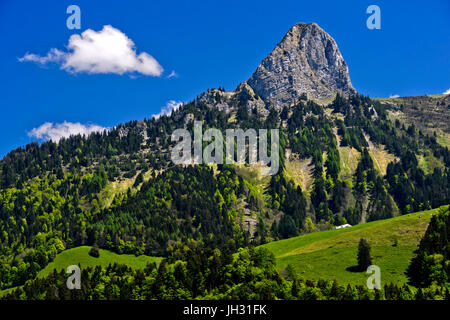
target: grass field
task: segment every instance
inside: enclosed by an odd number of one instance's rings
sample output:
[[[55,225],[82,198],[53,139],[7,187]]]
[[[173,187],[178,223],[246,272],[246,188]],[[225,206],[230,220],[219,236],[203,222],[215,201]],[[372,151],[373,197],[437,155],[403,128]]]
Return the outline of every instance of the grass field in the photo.
[[[349,228],[313,233],[284,240],[269,243],[262,246],[273,252],[276,257],[278,269],[283,272],[290,263],[303,279],[320,279],[337,280],[342,284],[365,285],[368,275],[364,272],[355,272],[350,268],[357,265],[357,246],[361,238],[366,238],[371,246],[372,263],[380,267],[382,284],[391,282],[400,284],[407,283],[405,272],[429,223],[432,214],[436,214],[438,209],[426,211],[358,225]],[[395,238],[399,244],[394,246]]]
[[[121,192],[126,193],[128,189],[132,187],[134,183],[135,179],[136,178],[124,178],[124,179],[120,181],[108,182],[108,183],[102,190],[99,194],[99,198],[103,204],[103,207],[106,208],[110,206],[115,196],[116,195]]]
[[[312,233],[284,240],[271,242],[262,246],[274,253],[279,271],[283,273],[288,265],[292,265],[302,278],[314,280],[320,279],[337,280],[341,284],[365,285],[368,275],[364,272],[355,272],[350,270],[357,264],[357,246],[361,238],[366,238],[371,246],[372,263],[380,267],[382,285],[391,282],[401,284],[408,282],[405,272],[424,233],[433,214],[437,213],[438,209],[425,211],[383,220],[357,225],[349,228]],[[158,262],[162,258],[145,256],[121,255],[105,250],[100,249],[100,258],[91,257],[88,253],[91,247],[83,246],[63,251],[57,255],[54,261],[39,273],[37,277],[45,277],[55,269],[59,271],[66,268],[70,265],[81,265],[81,267],[107,266],[114,263],[125,264],[136,269],[142,269],[150,262]],[[0,291],[1,296],[12,289]]]
[[[311,162],[311,158],[305,158],[307,159],[295,160],[289,160],[285,162],[286,168],[285,166],[285,171],[288,178],[293,180],[296,185],[301,185],[302,191],[306,192],[310,192],[314,181],[312,174],[314,166]]]
[[[344,147],[338,145],[338,150],[340,155],[341,169],[341,179],[345,180],[351,178],[355,172],[358,164],[361,157],[360,152],[359,152],[354,148],[346,146]]]
[[[98,258],[91,257],[88,253],[91,248],[90,246],[82,246],[66,250],[57,255],[55,259],[36,275],[39,278],[43,278],[50,274],[55,268],[57,271],[66,270],[69,265],[80,265],[82,269],[88,267],[94,267],[99,265],[106,268],[109,264],[113,264],[115,263],[127,265],[135,269],[143,269],[148,263],[161,261],[163,258],[140,255],[142,256],[128,255],[126,254],[120,255],[107,250],[99,249],[100,255]],[[0,297],[18,288],[16,287],[0,291]]]
[[[369,152],[372,157],[374,161],[374,166],[382,175],[382,176],[386,175],[387,169],[388,164],[393,161],[399,159],[387,151],[386,150],[384,146],[375,146],[372,150],[371,148]]]
[[[63,269],[66,270],[69,265],[76,265],[80,264],[81,268],[92,267],[99,265],[104,267],[115,263],[127,265],[135,269],[144,269],[147,263],[158,262],[163,258],[153,257],[143,255],[139,256],[131,255],[120,255],[107,250],[99,249],[100,255],[98,258],[91,257],[88,253],[91,247],[87,246],[82,246],[66,250],[57,255],[54,261],[49,264],[42,270],[38,273],[38,277],[42,278],[48,275],[55,269],[59,271]]]

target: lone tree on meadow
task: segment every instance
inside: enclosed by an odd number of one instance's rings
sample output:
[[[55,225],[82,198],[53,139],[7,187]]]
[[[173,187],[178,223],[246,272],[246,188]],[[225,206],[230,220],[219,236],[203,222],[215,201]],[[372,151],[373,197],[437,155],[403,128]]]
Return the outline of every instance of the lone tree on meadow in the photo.
[[[97,258],[100,256],[99,247],[98,249],[97,245],[93,245],[89,252],[90,257],[91,256]]]
[[[358,265],[361,270],[366,270],[368,266],[372,265],[372,259],[370,255],[370,246],[366,239],[362,238],[359,243],[358,250],[357,261],[358,259]]]

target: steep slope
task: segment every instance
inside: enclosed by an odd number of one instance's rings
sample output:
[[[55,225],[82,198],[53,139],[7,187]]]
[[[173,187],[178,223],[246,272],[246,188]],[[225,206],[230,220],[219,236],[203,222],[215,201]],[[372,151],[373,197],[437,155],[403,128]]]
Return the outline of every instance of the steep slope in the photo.
[[[10,152],[0,163],[0,289],[17,286],[34,277],[63,250],[94,244],[117,253],[170,257],[176,256],[185,243],[199,242],[214,249],[235,251],[250,244],[257,245],[274,240],[288,238],[313,230],[325,230],[347,222],[353,225],[440,206],[450,202],[450,153],[429,136],[398,126],[388,119],[389,112],[396,108],[352,92],[346,66],[333,40],[314,24],[297,24],[279,45],[286,49],[288,59],[266,78],[252,77],[270,82],[266,96],[245,82],[234,91],[227,92],[223,88],[209,90],[166,116],[121,124],[107,132],[74,136],[57,142],[33,143]],[[172,141],[171,135],[176,129],[184,128],[192,132],[194,121],[203,121],[203,131],[213,127],[225,133],[227,129],[280,129],[280,169],[275,175],[261,177],[257,165],[178,166],[171,161],[171,152],[178,141]],[[430,152],[443,165],[425,173],[418,164],[417,155]],[[332,102],[325,107],[315,102],[314,97],[332,97],[338,92]],[[369,150],[384,150],[391,155],[384,163]],[[265,61],[280,62],[277,49]],[[288,72],[297,81],[281,81]],[[327,90],[323,91],[318,76],[327,84]],[[270,101],[271,97],[280,102],[279,108]],[[262,63],[260,70],[268,70]]]
[[[372,222],[348,228],[314,233],[279,241],[275,241],[262,246],[273,252],[277,260],[277,265],[280,270],[286,269],[288,265],[293,266],[300,276],[306,279],[319,279],[336,280],[344,284],[349,283],[353,285],[364,285],[368,276],[365,272],[354,272],[352,268],[358,263],[356,258],[358,243],[361,238],[365,238],[371,246],[373,264],[378,265],[381,269],[382,285],[392,282],[398,284],[407,283],[406,271],[417,247],[426,230],[432,216],[438,213],[439,209],[421,212],[390,219]]]
[[[323,30],[315,23],[298,23],[292,27],[271,53],[262,62],[247,82],[263,100],[277,107],[291,104],[303,94],[307,95],[308,99],[320,101],[330,101],[337,92],[347,96],[356,92],[351,83],[347,66],[333,38]]]
[[[403,125],[408,126],[413,125],[418,129],[430,135],[434,135],[438,143],[439,143],[445,147],[450,147],[450,94],[438,94],[436,95],[428,95],[412,97],[380,98],[374,99],[380,102],[394,106],[390,114],[391,119],[400,121]]]

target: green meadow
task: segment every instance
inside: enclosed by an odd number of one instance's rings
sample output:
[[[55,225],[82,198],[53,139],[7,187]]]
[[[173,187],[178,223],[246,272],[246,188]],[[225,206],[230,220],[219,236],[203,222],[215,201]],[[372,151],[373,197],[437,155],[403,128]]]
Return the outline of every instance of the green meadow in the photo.
[[[146,267],[147,263],[157,262],[158,264],[163,258],[143,255],[139,256],[124,254],[121,255],[107,250],[99,249],[100,255],[98,258],[93,257],[88,254],[91,248],[90,246],[82,246],[65,250],[57,255],[53,262],[49,263],[45,268],[38,273],[37,278],[43,278],[50,274],[55,269],[59,272],[62,270],[66,270],[69,265],[80,265],[81,269],[89,267],[101,266],[106,267],[110,264],[123,264],[133,268],[134,269],[142,269]],[[13,290],[17,289],[17,287],[0,290],[0,297],[8,293]]]
[[[332,280],[336,279],[340,284],[365,285],[368,275],[364,272],[355,272],[354,268],[357,264],[357,249],[360,238],[365,238],[371,246],[372,263],[380,267],[382,284],[393,282],[401,285],[408,282],[405,272],[426,229],[433,214],[437,214],[438,209],[435,209],[358,225],[343,229],[316,232],[287,239],[268,243],[262,246],[273,252],[276,258],[278,270],[285,275],[287,266],[291,265],[302,278],[314,280],[323,279]],[[106,267],[110,264],[118,263],[127,265],[135,269],[142,269],[149,263],[162,261],[160,257],[125,255],[120,255],[107,250],[99,249],[100,255],[97,259],[87,254],[92,247],[82,246],[63,251],[44,269],[39,272],[38,277],[42,278],[50,274],[55,268],[57,271],[66,270],[69,265],[78,265],[82,268],[100,266]],[[0,291],[0,296],[13,289]]]
[[[284,240],[269,243],[262,246],[273,252],[276,258],[278,269],[283,273],[290,264],[302,278],[315,280],[320,279],[337,280],[340,284],[365,285],[368,275],[364,272],[355,272],[354,268],[357,264],[357,249],[360,238],[365,238],[371,246],[372,263],[380,267],[382,284],[391,282],[401,284],[408,282],[405,272],[424,233],[433,214],[437,214],[438,209],[425,211],[353,226],[349,228],[312,233]]]
[[[38,273],[38,277],[42,278],[50,274],[55,268],[58,272],[63,269],[66,270],[69,265],[80,265],[82,269],[88,267],[94,267],[99,265],[106,268],[109,264],[114,264],[114,263],[127,265],[135,269],[143,269],[148,263],[155,262],[159,262],[162,258],[143,255],[137,256],[124,254],[120,255],[107,250],[99,249],[100,255],[98,258],[93,257],[88,254],[91,248],[90,246],[82,246],[66,250],[57,255],[55,259],[42,270]]]

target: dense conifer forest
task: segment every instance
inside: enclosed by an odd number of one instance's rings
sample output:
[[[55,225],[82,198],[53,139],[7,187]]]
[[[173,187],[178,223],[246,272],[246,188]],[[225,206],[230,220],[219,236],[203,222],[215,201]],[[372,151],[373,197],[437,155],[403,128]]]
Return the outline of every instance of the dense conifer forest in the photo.
[[[345,223],[356,224],[437,207],[450,203],[450,151],[436,141],[436,137],[424,133],[413,125],[406,126],[389,120],[388,111],[396,107],[356,94],[347,99],[339,95],[326,107],[302,97],[291,107],[262,109],[250,106],[248,97],[241,95],[228,99],[221,90],[211,90],[167,116],[130,122],[101,133],[64,138],[57,142],[33,143],[10,152],[0,162],[0,290],[26,284],[8,298],[74,298],[78,299],[101,298],[143,299],[148,298],[175,299],[181,298],[300,299],[411,299],[439,297],[448,298],[448,289],[417,289],[390,287],[372,293],[362,288],[342,287],[335,283],[314,283],[291,274],[286,279],[278,274],[268,251],[243,248],[309,232],[311,223],[323,231]],[[280,129],[280,171],[269,179],[262,191],[254,180],[232,165],[175,166],[170,159],[170,151],[176,143],[171,140],[171,133],[182,126],[193,132],[193,119],[203,121],[203,129],[253,128]],[[32,280],[60,251],[82,245],[93,245],[119,253],[162,256],[168,259],[157,267],[151,264],[143,271],[136,271],[120,265],[83,271],[83,277],[91,281],[79,293],[64,290],[64,274],[57,272],[45,279]],[[417,286],[444,285],[448,280],[448,230],[448,214],[433,219],[411,267],[411,279]],[[304,189],[287,174],[286,150],[299,159],[311,159],[312,181],[311,190]],[[343,177],[341,147],[352,147],[360,153],[356,169],[350,176]],[[378,169],[371,155],[371,144],[384,147],[395,159],[387,165],[385,174]],[[429,153],[443,164],[425,173],[417,158]],[[131,180],[126,188],[105,196],[110,185]],[[230,109],[211,108],[211,101],[216,104],[226,102]],[[254,227],[250,226],[246,216],[252,216]],[[189,249],[182,249],[186,243],[193,243]],[[231,256],[239,251],[237,260]]]

